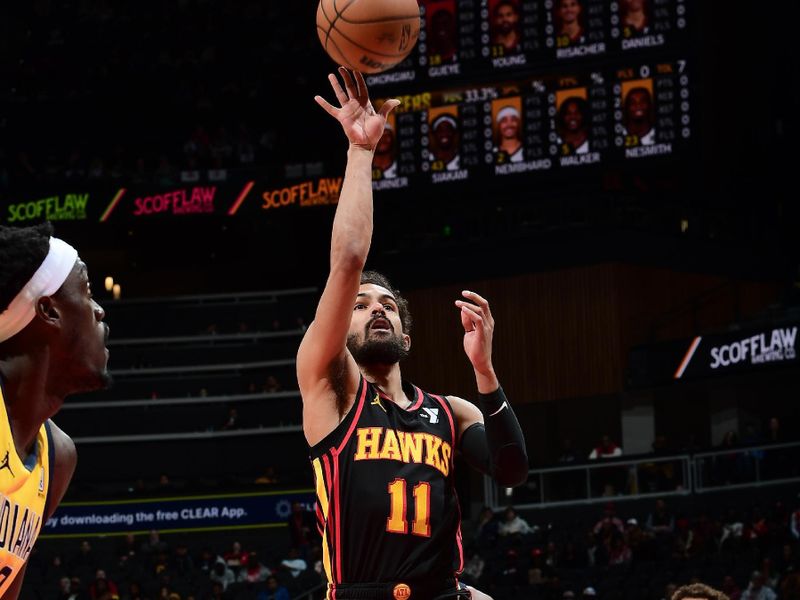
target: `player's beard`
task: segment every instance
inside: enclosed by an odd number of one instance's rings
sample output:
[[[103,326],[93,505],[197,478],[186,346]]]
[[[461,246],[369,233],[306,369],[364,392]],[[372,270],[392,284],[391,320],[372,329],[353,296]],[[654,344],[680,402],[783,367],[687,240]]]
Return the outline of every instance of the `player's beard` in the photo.
[[[357,364],[361,366],[378,365],[392,365],[397,363],[407,357],[408,351],[405,347],[401,338],[393,334],[388,339],[367,339],[359,344],[356,334],[349,334],[347,341],[347,347]]]

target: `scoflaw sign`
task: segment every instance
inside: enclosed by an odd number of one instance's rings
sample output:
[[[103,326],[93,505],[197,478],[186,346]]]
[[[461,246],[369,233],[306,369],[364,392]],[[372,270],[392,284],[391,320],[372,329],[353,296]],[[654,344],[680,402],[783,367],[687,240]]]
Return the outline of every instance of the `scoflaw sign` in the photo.
[[[651,385],[673,380],[683,380],[753,371],[768,366],[782,366],[798,365],[797,345],[798,325],[789,324],[756,330],[744,331],[721,335],[699,336],[683,342],[673,342],[634,349],[631,356],[631,381],[633,385]]]
[[[163,532],[229,530],[278,526],[286,524],[293,502],[299,502],[309,510],[314,510],[315,496],[311,490],[291,490],[260,493],[121,501],[81,503],[62,503],[42,529],[41,537],[46,538],[70,537],[132,533],[141,533],[153,530]]]

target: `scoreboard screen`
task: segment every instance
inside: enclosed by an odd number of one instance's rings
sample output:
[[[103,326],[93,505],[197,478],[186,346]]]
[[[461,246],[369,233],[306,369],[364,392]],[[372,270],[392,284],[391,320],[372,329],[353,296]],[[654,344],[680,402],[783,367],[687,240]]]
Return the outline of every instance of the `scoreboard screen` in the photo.
[[[688,0],[420,0],[421,26],[419,41],[411,55],[390,72],[367,76],[369,87],[407,82],[426,83],[444,80],[482,79],[486,76],[502,77],[504,73],[563,63],[586,61],[603,57],[635,54],[641,50],[682,47],[688,43],[687,30],[689,22]]]
[[[621,163],[680,153],[691,137],[690,98],[691,69],[688,59],[673,60],[631,61],[612,68],[572,68],[544,76],[527,76],[479,86],[463,86],[396,96],[402,102],[389,116],[384,134],[376,148],[373,166],[373,187],[377,190],[403,188],[414,182],[440,184],[487,176],[512,176],[516,174],[587,168],[600,163]],[[385,100],[379,99],[374,102],[378,107]]]

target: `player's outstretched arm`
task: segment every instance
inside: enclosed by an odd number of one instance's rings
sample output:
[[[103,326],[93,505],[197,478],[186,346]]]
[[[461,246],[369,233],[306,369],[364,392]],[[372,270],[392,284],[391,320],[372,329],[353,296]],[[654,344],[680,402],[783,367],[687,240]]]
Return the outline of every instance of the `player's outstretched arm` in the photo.
[[[320,441],[337,426],[343,413],[343,404],[354,397],[358,383],[358,368],[346,349],[347,334],[363,268],[367,258],[372,236],[372,191],[371,172],[373,151],[383,133],[386,117],[399,102],[395,100],[387,101],[378,113],[373,109],[363,77],[357,72],[352,74],[340,67],[339,72],[345,88],[333,74],[328,77],[340,107],[336,108],[319,96],[314,99],[324,110],[339,121],[349,141],[348,158],[342,190],[334,219],[331,241],[330,272],[313,321],[301,342],[297,358],[297,375],[304,406],[303,416],[304,430],[308,442],[312,445]]]
[[[449,398],[459,423],[460,438],[459,447],[466,461],[476,469],[491,476],[501,485],[512,487],[524,483],[527,478],[528,462],[524,436],[518,421],[500,385],[492,364],[492,343],[494,327],[494,320],[487,300],[475,292],[465,291],[461,293],[469,302],[458,299],[455,303],[460,310],[461,321],[464,328],[464,349],[474,369],[479,395],[480,411],[474,404],[456,397]]]

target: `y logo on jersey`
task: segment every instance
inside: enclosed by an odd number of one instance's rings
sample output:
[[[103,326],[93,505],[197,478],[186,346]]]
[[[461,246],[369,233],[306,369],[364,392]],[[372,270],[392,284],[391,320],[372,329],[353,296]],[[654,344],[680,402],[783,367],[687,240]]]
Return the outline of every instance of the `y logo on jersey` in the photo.
[[[382,404],[380,398],[380,397],[377,393],[375,397],[370,404],[371,405],[377,405],[385,412],[387,412],[385,408]]]
[[[44,492],[45,488],[45,471],[44,467],[40,467],[40,478],[38,492],[39,490],[40,494]]]
[[[0,461],[0,471],[4,469],[8,469],[11,474],[12,478],[14,475],[9,463],[10,452],[7,450],[6,454],[2,461]]]
[[[431,424],[435,424],[439,422],[439,408],[431,408],[423,407],[424,413],[420,413],[420,417],[429,418]]]

